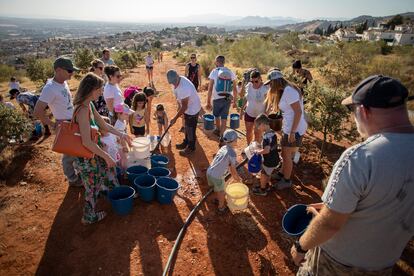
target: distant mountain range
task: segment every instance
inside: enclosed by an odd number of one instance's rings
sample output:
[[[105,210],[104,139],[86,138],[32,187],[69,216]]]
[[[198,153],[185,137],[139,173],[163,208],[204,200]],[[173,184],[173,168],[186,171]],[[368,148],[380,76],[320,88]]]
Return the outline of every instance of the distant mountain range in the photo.
[[[329,26],[329,25],[333,26],[342,24],[343,27],[351,26],[364,23],[366,20],[369,27],[374,26],[381,22],[389,20],[396,15],[377,17],[367,15],[363,15],[352,19],[343,21],[339,20],[313,20],[305,22],[296,23],[283,25],[276,28],[282,30],[287,30],[301,32],[313,32],[317,28],[324,29],[326,30]],[[410,18],[411,21],[414,21],[414,12],[409,12],[400,14],[405,18]]]

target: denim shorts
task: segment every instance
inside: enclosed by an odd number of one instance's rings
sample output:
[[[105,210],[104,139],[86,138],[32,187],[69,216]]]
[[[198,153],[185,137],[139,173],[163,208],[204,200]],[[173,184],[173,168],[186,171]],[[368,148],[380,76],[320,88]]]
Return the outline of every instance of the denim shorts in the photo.
[[[302,141],[303,135],[301,136],[297,131],[295,134],[295,141],[293,143],[289,143],[288,138],[288,134],[283,133],[283,135],[281,141],[281,146],[284,147],[300,147],[302,145]]]
[[[230,99],[220,98],[222,99],[213,100],[213,114],[216,118],[220,118],[219,117],[224,120],[227,119],[228,116],[231,103],[231,101]]]

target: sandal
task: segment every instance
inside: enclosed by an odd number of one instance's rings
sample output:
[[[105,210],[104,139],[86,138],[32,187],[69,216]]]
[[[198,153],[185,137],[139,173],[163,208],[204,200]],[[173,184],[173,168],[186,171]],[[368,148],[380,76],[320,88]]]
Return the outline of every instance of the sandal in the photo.
[[[107,216],[105,215],[107,215],[105,211],[98,211],[100,212],[96,212],[96,217],[93,221],[89,221],[87,220],[83,217],[81,220],[82,224],[84,225],[88,225],[93,224],[102,220]]]

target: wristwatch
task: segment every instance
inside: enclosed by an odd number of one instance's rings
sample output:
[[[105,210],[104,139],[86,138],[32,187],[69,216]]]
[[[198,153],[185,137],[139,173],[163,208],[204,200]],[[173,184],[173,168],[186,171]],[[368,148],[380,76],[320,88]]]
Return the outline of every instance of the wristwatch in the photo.
[[[307,253],[307,249],[306,251],[302,249],[301,244],[300,246],[299,240],[296,240],[294,244],[295,247],[297,252],[302,254],[306,254]]]

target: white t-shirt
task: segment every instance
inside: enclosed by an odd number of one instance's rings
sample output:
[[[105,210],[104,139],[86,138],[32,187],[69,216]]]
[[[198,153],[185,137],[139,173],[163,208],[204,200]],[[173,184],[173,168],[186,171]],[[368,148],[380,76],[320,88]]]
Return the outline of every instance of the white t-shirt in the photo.
[[[266,107],[264,102],[265,102],[266,97],[269,87],[268,85],[263,85],[257,89],[254,88],[252,83],[251,82],[246,85],[246,101],[247,99],[246,113],[251,117],[256,117],[262,113],[264,113]]]
[[[117,84],[115,85],[109,84],[111,83],[106,83],[105,85],[103,95],[106,102],[108,98],[109,99],[114,99],[114,107],[119,104],[121,104],[124,102],[124,98],[121,90]]]
[[[119,131],[124,132],[126,131],[126,123],[124,121],[117,119],[117,120],[114,125],[114,128]]]
[[[10,90],[15,89],[19,90],[20,89],[20,85],[18,81],[13,81],[15,82],[9,82],[9,86]]]
[[[291,106],[294,102],[299,102],[301,107],[302,113],[299,123],[296,130],[300,135],[304,135],[306,131],[307,127],[307,123],[305,120],[304,115],[303,98],[300,96],[298,91],[290,86],[287,86],[284,90],[283,94],[280,100],[279,107],[283,114],[282,129],[283,133],[288,134],[291,132],[294,118],[294,112]]]
[[[177,98],[177,99],[182,105],[181,101],[184,99],[189,97],[188,107],[186,111],[185,109],[185,114],[189,115],[193,115],[197,114],[200,110],[201,108],[201,104],[199,96],[192,82],[185,77],[181,76],[180,78],[180,82],[177,88],[174,89],[174,93]]]
[[[49,79],[43,88],[39,100],[43,102],[47,103],[56,120],[71,120],[73,115],[73,109],[72,96],[68,85],[66,81],[62,84],[57,82],[52,79]]]
[[[145,59],[146,66],[150,66],[149,67],[153,66],[154,62],[152,56],[146,56]]]
[[[219,69],[222,67],[218,67],[214,69],[213,69],[210,74],[208,78],[210,80],[214,80],[213,88],[212,93],[212,99],[215,100],[223,98],[226,98],[223,96],[219,96],[217,93],[216,88],[215,90],[216,82],[218,77]],[[231,71],[230,70],[231,74],[231,78],[233,82],[236,78],[235,74]]]

